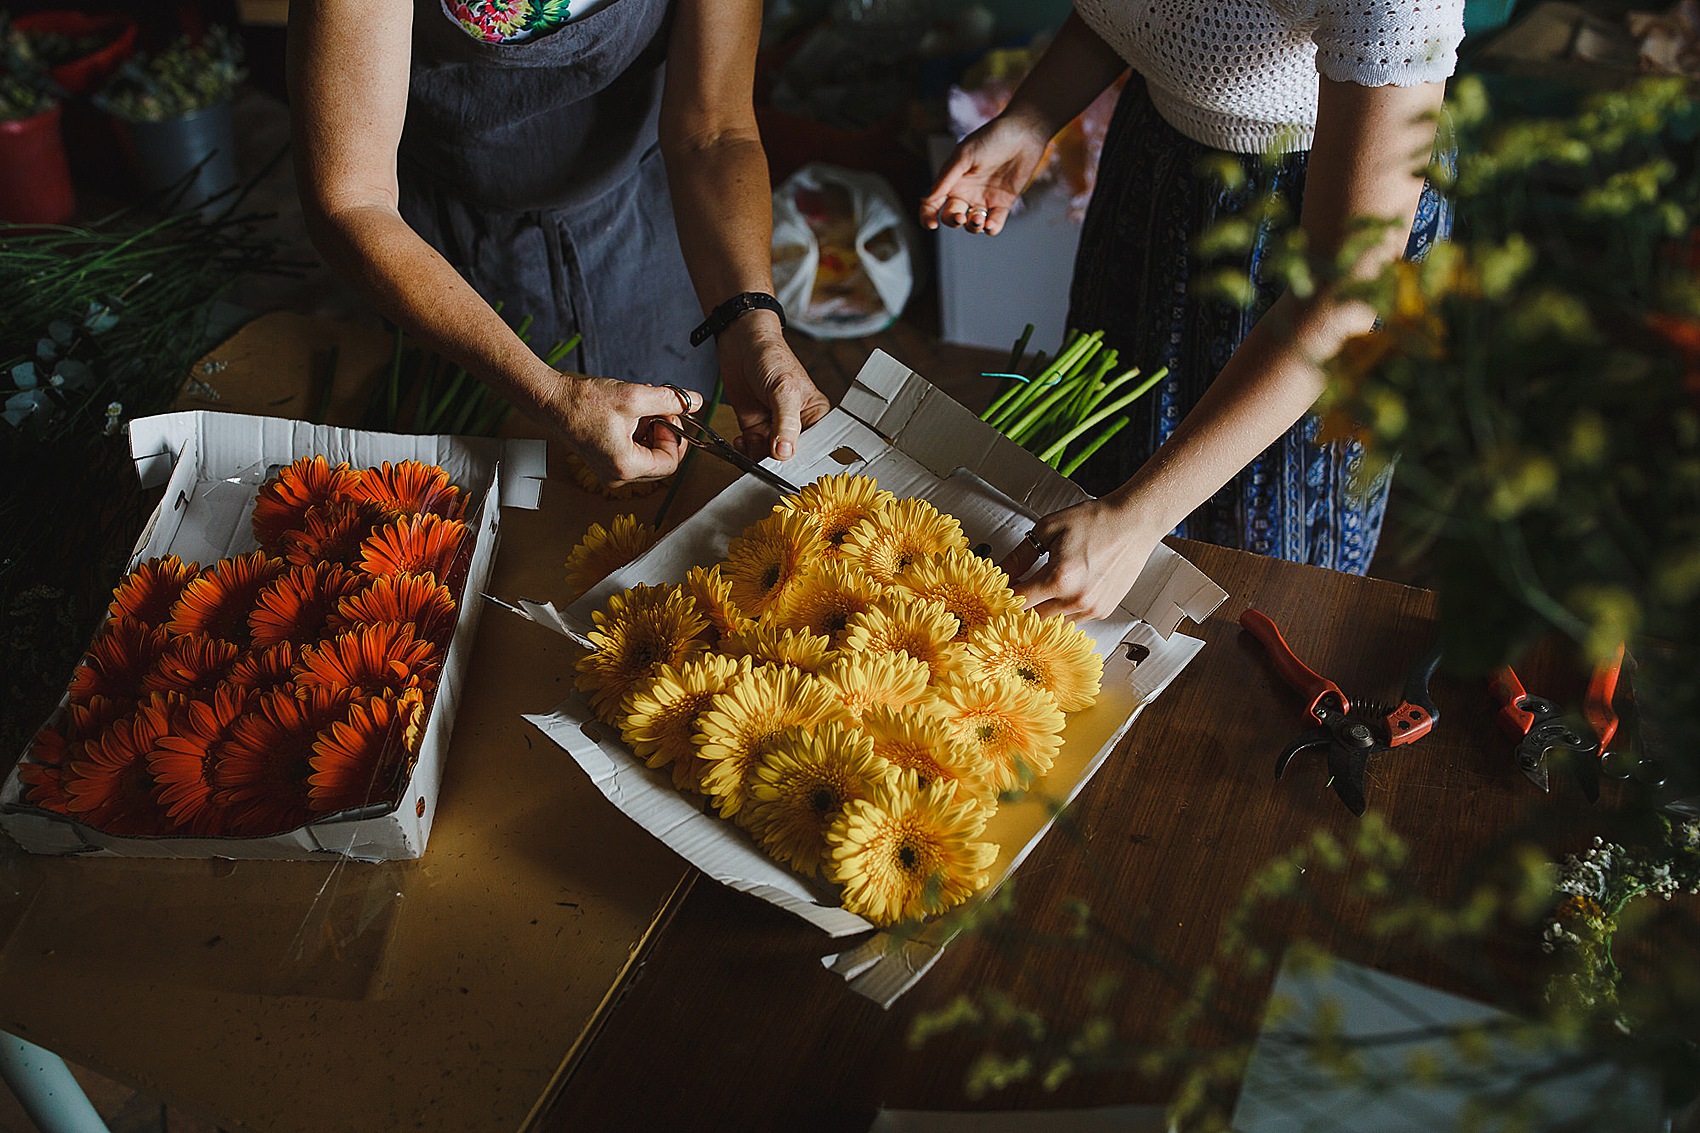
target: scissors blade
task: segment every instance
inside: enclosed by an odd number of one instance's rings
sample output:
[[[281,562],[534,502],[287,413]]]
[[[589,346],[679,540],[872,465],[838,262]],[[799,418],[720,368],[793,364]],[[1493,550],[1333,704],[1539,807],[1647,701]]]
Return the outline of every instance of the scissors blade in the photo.
[[[784,494],[797,494],[800,489],[782,477],[740,452],[711,428],[687,416],[687,419],[701,435],[693,437],[682,428],[666,418],[654,418],[656,422],[670,430],[684,443],[703,449],[742,472],[752,475]]]

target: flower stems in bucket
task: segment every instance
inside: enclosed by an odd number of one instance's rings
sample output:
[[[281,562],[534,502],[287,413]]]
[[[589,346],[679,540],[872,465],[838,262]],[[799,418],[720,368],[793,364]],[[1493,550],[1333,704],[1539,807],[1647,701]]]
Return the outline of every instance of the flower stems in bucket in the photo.
[[[1047,363],[1042,352],[1034,357],[1031,374],[1021,372],[1021,359],[1034,328],[1029,324],[1013,347],[1009,372],[990,376],[1013,379],[982,415],[982,419],[1066,475],[1070,475],[1129,423],[1124,411],[1165,377],[1168,370],[1159,369],[1124,394],[1123,389],[1143,375],[1137,366],[1118,372],[1118,351],[1103,346],[1103,333],[1069,330],[1055,357]]]

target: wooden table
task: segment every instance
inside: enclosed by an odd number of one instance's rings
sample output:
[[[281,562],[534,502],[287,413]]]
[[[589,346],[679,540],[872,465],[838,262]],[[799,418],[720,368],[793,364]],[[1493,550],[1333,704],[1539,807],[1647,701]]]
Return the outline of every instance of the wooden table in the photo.
[[[959,1083],[973,1046],[941,1041],[913,1054],[903,1042],[911,1018],[969,988],[1000,987],[1067,1007],[1078,1004],[1104,957],[1053,951],[1003,955],[988,940],[959,939],[930,974],[888,1014],[853,994],[817,960],[831,945],[805,922],[704,880],[607,803],[568,759],[518,717],[558,701],[572,660],[565,640],[492,609],[482,621],[427,857],[397,864],[72,860],[0,855],[0,1027],[230,1129],[473,1132],[525,1129],[863,1130],[877,1105],[966,1107]],[[1298,704],[1232,622],[1248,602],[1277,617],[1307,661],[1356,690],[1387,696],[1433,633],[1429,593],[1186,543],[1180,546],[1233,596],[1200,632],[1208,647],[1144,716],[1071,813],[1074,837],[1056,830],[1015,876],[1020,925],[1046,932],[1064,924],[1066,899],[1082,896],[1115,927],[1140,934],[1181,965],[1194,965],[1213,948],[1220,920],[1255,867],[1320,827],[1345,835],[1355,822],[1326,787],[1320,760],[1305,760],[1279,785],[1270,778],[1275,752],[1305,723]],[[1538,797],[1512,766],[1479,683],[1438,688],[1447,719],[1436,736],[1372,767],[1371,802],[1414,842],[1421,889],[1440,894],[1455,884],[1468,857]],[[287,415],[302,412],[313,355],[338,342],[345,374],[381,371],[388,341],[294,316],[268,316],[213,353],[222,408]],[[508,511],[492,591],[500,596],[561,597],[560,562],[587,525],[626,510],[652,515],[657,497],[622,504],[591,498],[558,476],[546,484],[541,512]],[[1153,1087],[1124,1075],[1078,1082],[1053,1095],[1026,1087],[981,1103],[1001,1108],[1120,1102],[1154,1097]],[[731,477],[715,463],[699,461],[671,514],[688,515]],[[1172,998],[1141,984],[1129,1029],[1148,1034]],[[361,384],[339,385],[333,421],[365,404]],[[1539,666],[1524,668],[1532,687],[1552,688]]]
[[[919,986],[887,1012],[851,993],[816,957],[832,949],[816,930],[763,903],[700,878],[671,904],[647,956],[589,1043],[539,1129],[865,1130],[879,1105],[914,1109],[1059,1108],[1167,1100],[1166,1088],[1129,1071],[1078,1078],[1052,1094],[1031,1083],[975,1101],[962,1092],[963,1073],[982,1046],[969,1036],[934,1040],[915,1052],[904,1041],[914,1018],[976,988],[998,988],[1061,1019],[1083,1016],[1092,983],[1107,970],[1127,978],[1119,1019],[1123,1039],[1154,1042],[1176,997],[1151,970],[1113,961],[1110,945],[1005,947],[988,938],[959,938]],[[1261,649],[1235,622],[1249,604],[1272,615],[1310,666],[1358,694],[1397,702],[1407,665],[1434,640],[1434,594],[1179,540],[1174,544],[1232,595],[1198,632],[1208,643],[1197,659],[1136,723],[1123,747],[1084,790],[1065,829],[1056,829],[1014,876],[1019,929],[1061,934],[1073,923],[1067,902],[1083,898],[1110,929],[1147,944],[1185,974],[1211,959],[1225,917],[1257,867],[1322,829],[1348,841],[1357,822],[1330,790],[1320,756],[1300,758],[1280,783],[1271,775],[1278,750],[1307,723],[1295,693],[1276,678]],[[1412,884],[1433,897],[1453,891],[1471,859],[1535,807],[1554,809],[1580,803],[1573,787],[1545,800],[1515,768],[1481,681],[1435,684],[1443,722],[1427,739],[1370,763],[1369,800],[1412,845]],[[1338,893],[1308,930],[1325,945],[1362,920],[1362,905]],[[1415,977],[1456,984],[1446,974],[1388,956],[1367,955]],[[1551,658],[1523,666],[1530,687],[1552,687]],[[1242,1032],[1262,1014],[1261,992],[1239,1005]]]

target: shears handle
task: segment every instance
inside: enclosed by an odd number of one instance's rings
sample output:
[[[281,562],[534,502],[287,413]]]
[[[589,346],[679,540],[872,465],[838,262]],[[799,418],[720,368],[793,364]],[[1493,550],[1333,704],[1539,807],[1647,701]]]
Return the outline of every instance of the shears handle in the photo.
[[[1256,609],[1248,608],[1240,615],[1239,624],[1256,638],[1267,650],[1279,674],[1294,688],[1307,698],[1307,711],[1320,721],[1322,717],[1315,711],[1323,699],[1331,695],[1339,702],[1341,712],[1350,712],[1350,701],[1335,683],[1311,670],[1293,652],[1272,620]]]
[[[1613,706],[1620,673],[1625,654],[1625,647],[1620,643],[1612,660],[1597,665],[1592,676],[1584,705],[1584,715],[1603,751],[1608,748],[1619,726],[1619,719]]]
[[[1498,717],[1501,726],[1512,739],[1520,739],[1527,736],[1535,721],[1534,715],[1522,706],[1528,695],[1516,674],[1510,667],[1502,667],[1490,676],[1490,687],[1492,694],[1501,705]]]

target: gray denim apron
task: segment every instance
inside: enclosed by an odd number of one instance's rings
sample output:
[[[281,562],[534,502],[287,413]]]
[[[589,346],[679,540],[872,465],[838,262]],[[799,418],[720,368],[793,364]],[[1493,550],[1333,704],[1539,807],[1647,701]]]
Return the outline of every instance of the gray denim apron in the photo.
[[[530,344],[539,355],[578,332],[584,343],[560,367],[623,380],[678,384],[708,394],[718,368],[712,347],[692,350],[687,337],[702,315],[682,258],[656,133],[667,39],[668,0],[617,0],[540,38],[512,44],[485,43],[467,34],[439,0],[415,0],[409,104],[398,156],[401,214],[488,302],[503,302],[503,315],[512,326],[531,315]]]

